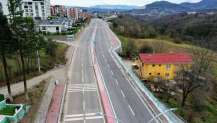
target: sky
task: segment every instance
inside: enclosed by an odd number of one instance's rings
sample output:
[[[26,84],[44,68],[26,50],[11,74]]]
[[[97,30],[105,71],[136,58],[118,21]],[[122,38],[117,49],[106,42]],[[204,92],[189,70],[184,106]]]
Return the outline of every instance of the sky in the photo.
[[[106,4],[111,5],[130,5],[143,6],[150,3],[157,1],[161,1],[159,0],[51,0],[51,4],[54,5],[58,5],[56,4],[61,5],[74,6],[87,7],[97,5],[102,5]],[[202,0],[165,0],[173,3],[192,2],[198,2]]]

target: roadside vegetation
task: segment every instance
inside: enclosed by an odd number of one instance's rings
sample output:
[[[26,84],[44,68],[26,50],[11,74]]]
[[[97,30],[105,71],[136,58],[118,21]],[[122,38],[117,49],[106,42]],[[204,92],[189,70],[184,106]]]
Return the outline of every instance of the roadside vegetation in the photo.
[[[6,18],[0,11],[0,69],[0,78],[1,86],[7,86],[9,96],[12,102],[13,99],[11,95],[11,89],[10,85],[15,82],[22,81],[24,86],[25,98],[27,102],[29,99],[29,95],[27,87],[27,79],[47,71],[48,70],[59,64],[64,64],[65,62],[64,53],[67,48],[67,46],[63,44],[56,43],[51,39],[46,38],[43,34],[36,32],[35,28],[35,24],[32,18],[28,17],[22,17],[22,11],[18,11],[21,4],[21,1],[8,0],[8,4],[9,14]]]
[[[111,28],[118,34],[120,39],[122,42],[122,53],[120,53],[121,56],[128,59],[134,59],[138,58],[138,53],[167,53],[186,52],[192,55],[194,63],[191,71],[180,71],[177,76],[174,83],[168,85],[166,81],[152,82],[148,82],[144,83],[148,88],[150,85],[154,85],[158,87],[160,91],[153,91],[154,95],[156,96],[163,102],[172,108],[176,107],[179,109],[175,112],[181,116],[187,121],[193,123],[216,123],[217,119],[216,114],[217,116],[217,90],[216,92],[217,86],[217,58],[215,38],[213,39],[214,35],[211,34],[215,33],[212,27],[208,29],[207,27],[199,29],[197,28],[201,26],[199,22],[200,18],[194,23],[194,27],[186,23],[186,21],[180,21],[179,22],[175,15],[173,19],[168,20],[164,19],[161,23],[168,22],[168,25],[163,26],[159,26],[159,28],[166,30],[164,33],[160,33],[158,29],[156,29],[158,23],[154,23],[154,21],[145,22],[133,17],[122,16],[112,21]],[[199,32],[191,32],[191,40],[187,40],[187,38],[182,37],[189,37],[189,35],[185,35],[185,33],[180,33],[177,31],[178,26],[171,26],[169,29],[170,24],[169,22],[174,20],[181,25],[185,24],[189,26],[179,26],[179,28],[183,27],[185,29],[189,27],[198,31],[201,31],[201,38],[197,37]],[[203,23],[210,24],[214,26],[217,24],[216,21],[212,21],[212,24],[210,18],[206,23],[203,17]],[[172,32],[168,31],[172,28],[176,31],[173,33],[180,36],[175,36],[167,35]],[[193,21],[197,20],[193,14],[193,18],[188,16],[188,21]],[[210,35],[205,35],[208,31]],[[210,40],[211,36],[213,40]]]
[[[40,106],[44,93],[45,93],[49,82],[48,81],[50,80],[45,80],[41,82],[40,83],[40,84],[33,87],[29,92],[29,99],[26,103],[25,99],[25,95],[23,94],[15,96],[14,99],[13,103],[17,104],[21,104],[23,103],[27,104],[31,106],[27,115],[28,116],[26,116],[19,122],[24,123],[33,123],[37,113],[38,109]]]

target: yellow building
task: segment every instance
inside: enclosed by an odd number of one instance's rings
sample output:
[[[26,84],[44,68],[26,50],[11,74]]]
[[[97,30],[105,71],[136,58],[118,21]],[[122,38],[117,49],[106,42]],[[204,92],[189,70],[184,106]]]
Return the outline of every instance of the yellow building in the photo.
[[[192,58],[189,54],[183,53],[174,54],[169,53],[171,54],[140,54],[139,57],[138,63],[139,71],[138,71],[140,76],[142,80],[157,80],[161,79],[166,80],[172,80],[175,78],[177,71],[178,71],[182,68],[180,67],[185,67],[189,68],[191,66],[192,62]]]

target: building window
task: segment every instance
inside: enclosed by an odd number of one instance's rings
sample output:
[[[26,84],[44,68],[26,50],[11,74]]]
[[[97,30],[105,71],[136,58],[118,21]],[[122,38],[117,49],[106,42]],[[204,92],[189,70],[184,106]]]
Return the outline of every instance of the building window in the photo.
[[[171,65],[169,64],[166,65],[166,70],[170,70],[171,69]]]
[[[160,75],[160,73],[156,74],[159,75]]]
[[[42,30],[46,30],[46,27],[42,27]]]
[[[155,64],[153,64],[152,67],[155,67]]]
[[[59,27],[56,27],[56,32],[59,32]]]
[[[163,65],[159,64],[159,68],[160,67]]]
[[[149,73],[149,75],[152,75],[152,73]]]
[[[0,12],[3,12],[3,9],[1,1],[0,4]]]
[[[170,74],[168,73],[166,73],[166,78],[169,78],[170,76]]]

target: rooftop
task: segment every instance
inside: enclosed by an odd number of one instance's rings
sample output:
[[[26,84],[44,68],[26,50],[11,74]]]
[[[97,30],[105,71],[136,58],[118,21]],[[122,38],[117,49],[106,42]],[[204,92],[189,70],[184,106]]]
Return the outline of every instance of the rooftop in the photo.
[[[158,53],[156,54],[139,54],[139,57],[142,62],[148,64],[187,64],[192,63],[192,59],[191,55],[190,55],[186,53]]]
[[[72,19],[64,18],[55,18],[57,19],[47,20],[43,20],[39,21],[39,25],[63,25],[64,23],[72,21]]]

